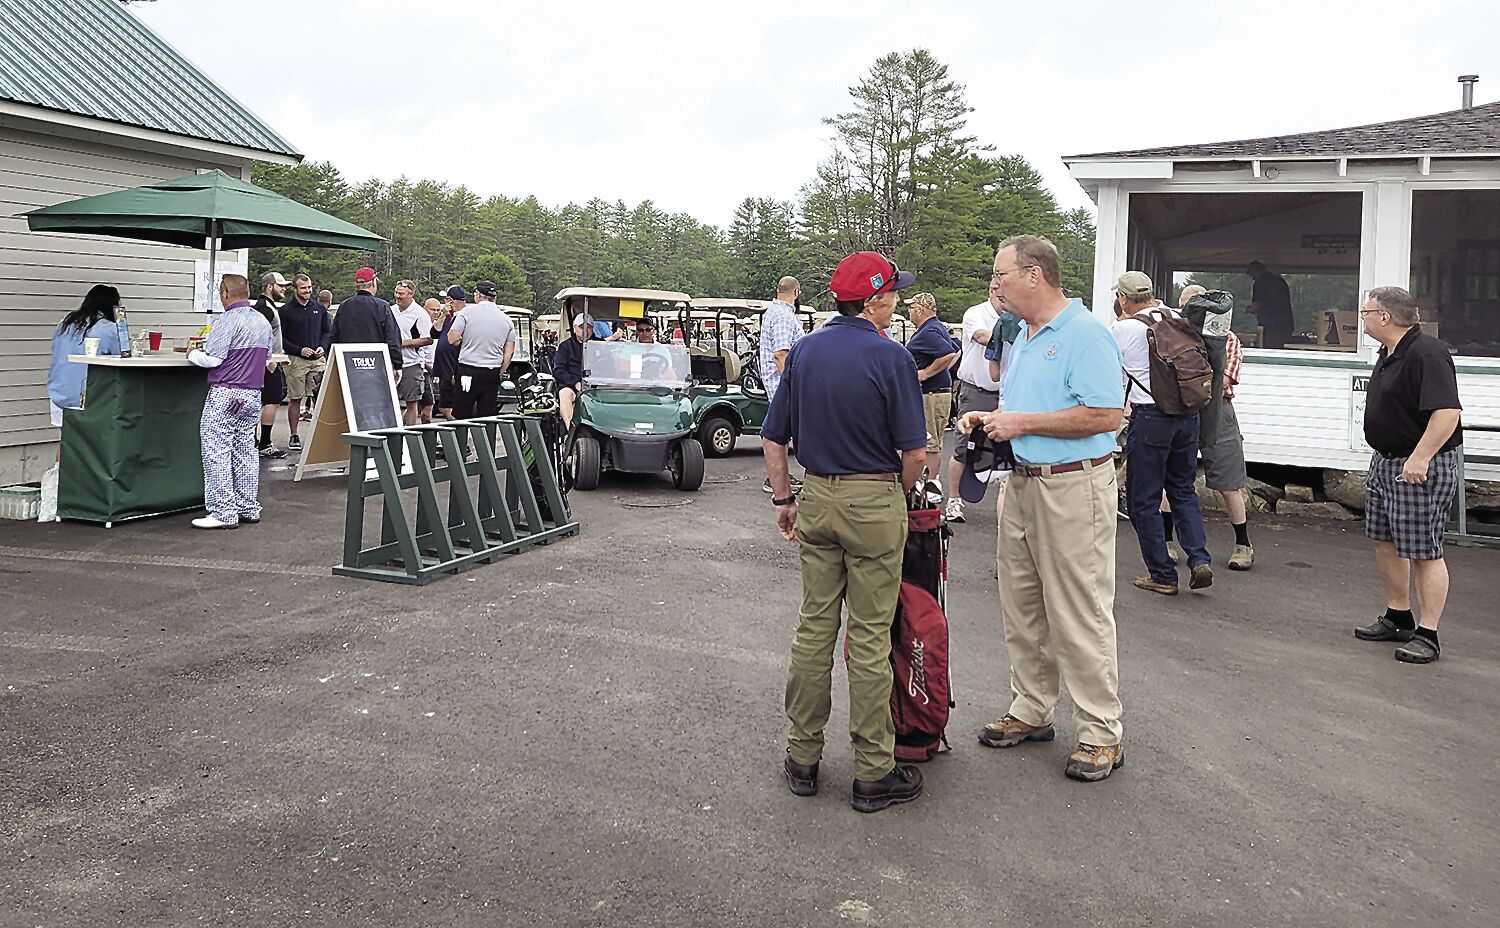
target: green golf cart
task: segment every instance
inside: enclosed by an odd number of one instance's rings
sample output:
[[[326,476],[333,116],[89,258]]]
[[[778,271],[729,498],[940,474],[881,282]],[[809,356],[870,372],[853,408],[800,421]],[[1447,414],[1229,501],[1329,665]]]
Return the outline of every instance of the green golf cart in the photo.
[[[693,381],[689,391],[693,407],[694,430],[707,455],[725,458],[732,452],[739,436],[745,434],[758,435],[769,408],[769,399],[757,374],[746,367],[755,361],[750,331],[769,304],[764,300],[720,299],[693,299],[690,309],[695,316],[712,312],[715,317],[713,326],[702,326],[705,337],[691,349]],[[804,310],[804,328],[811,329],[811,310]]]
[[[675,487],[688,491],[699,490],[704,476],[704,449],[693,433],[692,403],[690,398],[691,362],[687,347],[670,344],[591,339],[583,345],[583,376],[567,441],[567,453],[572,461],[574,488],[581,490],[595,490],[604,471],[647,474],[669,471]],[[581,313],[603,322],[628,324],[644,319],[652,304],[687,304],[690,298],[679,292],[614,288],[568,288],[557,294],[569,322]]]

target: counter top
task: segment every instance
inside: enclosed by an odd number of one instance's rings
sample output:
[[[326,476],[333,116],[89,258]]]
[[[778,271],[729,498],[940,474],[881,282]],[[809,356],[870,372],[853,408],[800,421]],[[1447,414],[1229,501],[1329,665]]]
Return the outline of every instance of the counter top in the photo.
[[[98,356],[78,355],[68,355],[69,361],[97,366],[146,368],[195,367],[187,358],[187,353],[166,350],[158,352],[149,352],[143,356],[127,358],[103,355]],[[271,355],[271,360],[281,363],[289,360],[285,354]]]

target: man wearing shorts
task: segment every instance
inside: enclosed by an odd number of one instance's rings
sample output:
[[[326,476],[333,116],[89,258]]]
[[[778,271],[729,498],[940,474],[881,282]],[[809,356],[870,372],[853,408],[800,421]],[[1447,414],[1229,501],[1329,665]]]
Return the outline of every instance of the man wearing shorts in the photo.
[[[999,320],[999,299],[997,286],[992,280],[987,301],[971,307],[964,313],[959,362],[956,371],[957,415],[961,417],[968,412],[993,412],[1000,408],[1000,381],[992,375],[990,363],[985,356],[992,330]],[[949,467],[949,478],[943,489],[945,496],[958,486],[963,471],[966,445],[959,435]],[[947,498],[944,505],[946,520],[952,523],[964,523],[963,499],[953,494]]]
[[[1247,480],[1247,470],[1244,455],[1243,438],[1232,402],[1242,371],[1242,345],[1232,331],[1227,334],[1225,373],[1217,436],[1215,444],[1200,446],[1206,485],[1222,495],[1235,538],[1234,550],[1227,562],[1229,569],[1239,571],[1251,570],[1255,555],[1248,536],[1247,511],[1244,493]],[[1179,308],[1185,308],[1192,297],[1205,293],[1206,289],[1198,285],[1188,285],[1179,297]]]
[[[290,430],[288,449],[294,453],[303,450],[297,428],[301,419],[300,408],[305,401],[310,410],[318,386],[326,367],[326,355],[331,337],[331,321],[323,304],[313,299],[313,284],[308,274],[298,274],[293,278],[292,298],[280,308],[282,347],[290,360],[285,368]]]
[[[1461,409],[1453,359],[1441,342],[1420,330],[1418,306],[1409,292],[1397,286],[1374,288],[1360,311],[1363,330],[1382,344],[1369,380],[1364,421],[1365,439],[1374,451],[1367,476],[1366,535],[1374,542],[1376,561],[1385,585],[1386,609],[1372,624],[1354,629],[1361,640],[1404,642],[1393,655],[1402,662],[1424,664],[1437,660],[1441,653],[1437,631],[1449,590],[1449,576],[1443,556],[1444,530],[1457,491]],[[1410,590],[1414,564],[1418,616],[1412,612]]]
[[[423,362],[424,349],[433,343],[430,317],[425,309],[414,302],[415,286],[411,280],[400,280],[395,287],[395,302],[390,308],[400,336],[402,360],[401,378],[397,384],[398,399],[403,407],[403,421],[406,426],[415,425],[427,378]]]
[[[419,402],[419,418],[422,423],[431,423],[438,390],[433,374],[436,351],[436,340],[446,318],[446,312],[442,302],[434,297],[426,300],[422,306],[428,317],[433,341],[421,350],[424,382],[423,392]]]
[[[287,398],[287,384],[280,364],[270,366],[264,377],[261,389],[261,413],[259,421],[260,431],[257,446],[258,452],[262,458],[281,458],[286,456],[287,450],[278,448],[272,440],[272,430],[278,408]],[[265,318],[272,329],[272,346],[279,346],[283,341],[279,312],[287,281],[279,272],[267,272],[262,279],[262,294],[252,307]]]
[[[906,301],[912,321],[918,328],[905,345],[917,367],[917,376],[921,385],[927,441],[926,450],[926,472],[933,483],[938,482],[943,442],[952,409],[952,377],[949,370],[959,360],[959,349],[938,317],[934,295],[920,292]]]

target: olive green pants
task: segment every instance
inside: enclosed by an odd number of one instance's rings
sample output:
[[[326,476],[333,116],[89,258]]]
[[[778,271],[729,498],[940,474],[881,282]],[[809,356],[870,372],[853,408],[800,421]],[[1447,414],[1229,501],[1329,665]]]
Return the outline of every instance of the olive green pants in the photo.
[[[892,685],[890,658],[892,625],[899,593],[903,550],[907,532],[906,506],[899,484],[892,482],[843,480],[807,474],[799,505],[796,534],[800,543],[803,598],[787,681],[785,703],[790,725],[788,741],[791,760],[805,765],[820,761],[824,744],[824,732],[831,710],[832,664],[843,607],[847,607],[848,674],[850,695],[850,735],[855,751],[854,778],[877,781],[894,767],[894,732],[889,703]]]

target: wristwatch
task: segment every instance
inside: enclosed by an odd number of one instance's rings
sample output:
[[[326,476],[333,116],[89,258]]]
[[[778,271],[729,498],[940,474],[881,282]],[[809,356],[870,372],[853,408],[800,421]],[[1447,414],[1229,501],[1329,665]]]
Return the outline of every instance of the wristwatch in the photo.
[[[782,506],[791,505],[796,502],[796,495],[790,495],[783,498],[774,498],[773,496],[772,502],[774,506]]]

